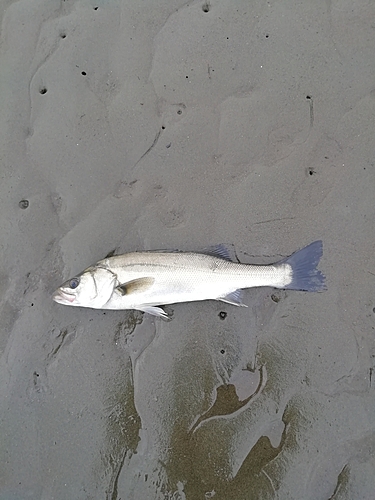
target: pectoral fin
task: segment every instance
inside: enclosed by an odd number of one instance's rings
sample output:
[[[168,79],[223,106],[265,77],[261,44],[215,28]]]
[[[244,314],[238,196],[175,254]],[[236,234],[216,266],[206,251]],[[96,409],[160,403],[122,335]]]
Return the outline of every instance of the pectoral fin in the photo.
[[[116,287],[116,290],[122,295],[127,295],[145,292],[152,286],[155,280],[153,277],[145,277],[143,278],[139,278],[122,284]]]
[[[236,290],[222,297],[219,297],[216,299],[236,306],[248,307],[247,305],[242,302],[243,294],[243,290],[239,289]]]

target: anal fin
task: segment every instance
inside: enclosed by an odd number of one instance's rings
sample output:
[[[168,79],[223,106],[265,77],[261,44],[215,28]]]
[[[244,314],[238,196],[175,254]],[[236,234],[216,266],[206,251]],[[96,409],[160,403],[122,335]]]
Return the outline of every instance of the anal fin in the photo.
[[[222,301],[236,306],[247,307],[249,307],[247,305],[243,303],[242,298],[243,300],[243,291],[242,289],[238,289],[222,297],[218,297],[216,300]]]

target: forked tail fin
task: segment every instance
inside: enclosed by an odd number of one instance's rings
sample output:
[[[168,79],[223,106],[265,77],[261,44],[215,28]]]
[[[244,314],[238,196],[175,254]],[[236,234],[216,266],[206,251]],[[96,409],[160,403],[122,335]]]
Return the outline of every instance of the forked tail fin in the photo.
[[[323,245],[321,240],[314,242],[302,249],[296,252],[281,262],[288,264],[292,267],[292,282],[283,288],[289,289],[313,292],[318,292],[326,289],[325,280],[325,276],[317,268],[317,266],[323,253]]]

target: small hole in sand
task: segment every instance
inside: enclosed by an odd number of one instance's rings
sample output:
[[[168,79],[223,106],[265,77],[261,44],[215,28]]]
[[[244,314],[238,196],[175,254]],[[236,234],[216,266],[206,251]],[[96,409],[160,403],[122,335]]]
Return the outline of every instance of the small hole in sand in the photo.
[[[29,201],[25,199],[24,199],[19,202],[19,207],[22,209],[27,209],[29,206]]]
[[[203,12],[208,13],[210,9],[210,4],[207,0],[203,5],[202,8]]]
[[[45,87],[41,87],[43,88],[40,88],[39,93],[43,95],[47,93],[47,89]]]

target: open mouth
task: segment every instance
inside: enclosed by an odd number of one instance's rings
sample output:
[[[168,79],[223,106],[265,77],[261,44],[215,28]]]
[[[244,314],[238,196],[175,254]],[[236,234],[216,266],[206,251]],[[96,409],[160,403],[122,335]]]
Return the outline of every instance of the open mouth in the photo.
[[[75,300],[75,295],[70,294],[59,289],[53,295],[53,300],[58,303],[65,304],[72,304]]]

